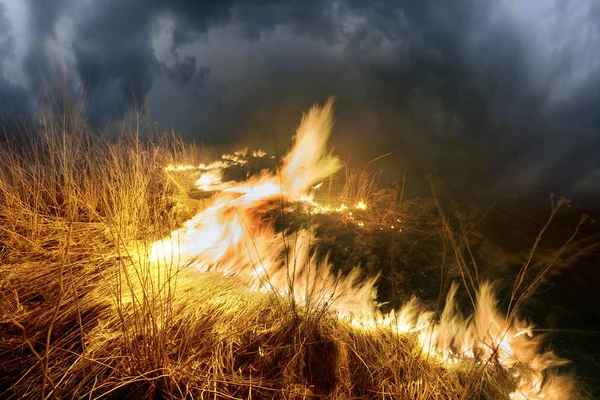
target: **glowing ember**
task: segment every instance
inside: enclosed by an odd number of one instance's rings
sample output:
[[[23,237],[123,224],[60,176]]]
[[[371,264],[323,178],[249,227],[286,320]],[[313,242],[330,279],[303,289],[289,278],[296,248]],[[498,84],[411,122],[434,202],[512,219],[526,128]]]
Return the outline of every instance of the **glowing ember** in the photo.
[[[331,129],[332,102],[328,102],[323,108],[314,107],[304,116],[298,129],[293,148],[283,157],[281,166],[277,173],[263,173],[244,182],[222,182],[221,168],[234,164],[245,165],[248,149],[223,157],[220,162],[195,168],[204,172],[196,182],[199,189],[218,191],[208,207],[188,221],[168,238],[154,243],[151,252],[152,260],[157,263],[177,261],[181,267],[192,267],[202,271],[215,271],[227,276],[235,276],[255,291],[273,291],[284,296],[291,296],[299,305],[322,304],[359,329],[388,329],[417,335],[424,353],[448,363],[454,363],[464,359],[485,363],[491,360],[497,362],[513,375],[518,387],[511,395],[511,399],[545,399],[568,398],[574,383],[567,377],[543,373],[548,367],[562,365],[565,361],[554,357],[552,353],[539,353],[540,339],[532,336],[531,326],[520,321],[510,324],[497,308],[491,285],[484,283],[480,285],[473,316],[465,317],[458,312],[454,300],[457,288],[453,286],[449,293],[441,317],[421,309],[415,299],[388,314],[381,314],[376,303],[376,277],[364,280],[356,268],[347,277],[332,273],[332,267],[327,258],[319,256],[312,247],[316,240],[311,230],[303,229],[290,234],[277,232],[258,215],[276,199],[301,201],[315,212],[336,212],[353,214],[346,204],[333,209],[316,204],[309,191],[320,188],[324,179],[339,170],[340,164],[325,148]],[[195,169],[185,166],[170,166],[168,171],[183,171]],[[352,209],[367,210],[367,204],[361,200]],[[253,157],[264,157],[265,152],[252,152]]]

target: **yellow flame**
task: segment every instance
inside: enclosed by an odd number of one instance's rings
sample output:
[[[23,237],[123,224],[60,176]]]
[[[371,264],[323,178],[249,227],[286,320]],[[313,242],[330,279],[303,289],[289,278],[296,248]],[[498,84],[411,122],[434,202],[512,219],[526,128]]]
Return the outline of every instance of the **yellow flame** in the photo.
[[[258,150],[253,151],[252,156],[255,158],[261,158],[267,155],[268,154],[264,151],[260,149],[256,149]]]
[[[316,239],[311,229],[299,230],[292,240],[283,232],[278,233],[259,216],[260,212],[270,200],[280,198],[303,201],[317,212],[351,212],[344,203],[335,209],[319,206],[309,194],[311,186],[337,171],[340,166],[339,160],[326,151],[326,142],[331,130],[332,105],[330,101],[320,108],[315,106],[304,116],[297,130],[294,146],[283,158],[279,174],[266,173],[243,182],[221,182],[221,169],[232,163],[243,163],[247,150],[224,156],[216,163],[189,168],[182,166],[166,167],[171,171],[183,171],[195,168],[204,172],[195,184],[203,190],[219,190],[208,207],[188,221],[169,237],[154,243],[151,249],[151,260],[156,263],[178,263],[182,267],[193,267],[199,270],[220,272],[225,276],[234,276],[246,283],[250,290],[275,292],[292,298],[301,305],[321,303],[359,329],[392,329],[399,332],[412,332],[416,334],[424,352],[445,362],[454,363],[467,358],[478,361],[495,360],[515,377],[517,388],[511,395],[511,399],[551,399],[568,397],[574,386],[569,377],[542,373],[549,367],[566,363],[551,353],[540,353],[540,340],[532,335],[531,326],[519,321],[511,324],[498,310],[491,285],[482,283],[478,291],[474,314],[468,318],[459,313],[455,304],[456,286],[452,286],[440,317],[421,308],[416,299],[387,314],[380,313],[376,303],[376,277],[363,279],[359,270],[354,268],[347,276],[335,274],[327,257],[321,257],[312,249]],[[355,208],[366,211],[367,204],[360,200]]]
[[[211,191],[216,189],[220,187],[222,183],[222,169],[212,169],[205,172],[196,180],[195,184],[197,188],[207,191]]]
[[[165,168],[166,171],[185,171],[190,170],[198,168],[196,167],[191,165],[187,165],[179,164],[177,165],[170,165],[166,167]]]

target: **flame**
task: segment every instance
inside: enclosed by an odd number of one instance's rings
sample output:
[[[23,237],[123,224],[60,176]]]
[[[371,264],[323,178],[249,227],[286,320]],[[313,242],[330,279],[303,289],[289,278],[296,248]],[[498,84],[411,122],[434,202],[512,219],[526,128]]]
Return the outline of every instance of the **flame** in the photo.
[[[255,158],[261,158],[267,155],[267,153],[261,149],[258,149],[253,151],[252,156]]]
[[[195,186],[200,189],[206,191],[211,191],[222,187],[222,169],[211,169],[206,172],[202,173],[200,177],[195,181]]]
[[[325,179],[340,168],[339,160],[326,151],[326,143],[331,131],[332,101],[320,108],[315,105],[303,118],[297,130],[293,147],[283,158],[277,173],[264,172],[243,182],[222,182],[221,168],[233,164],[244,165],[248,149],[224,156],[220,162],[196,167],[204,172],[196,182],[199,189],[218,191],[208,206],[168,237],[152,244],[151,259],[156,263],[178,262],[181,267],[192,267],[202,271],[211,271],[238,278],[254,291],[271,292],[290,297],[300,305],[308,306],[315,303],[326,306],[358,329],[392,329],[399,332],[416,334],[424,353],[450,364],[469,359],[484,363],[491,360],[498,363],[514,376],[518,388],[509,396],[514,400],[568,398],[573,389],[573,381],[568,377],[543,372],[549,367],[567,363],[550,352],[540,353],[540,339],[532,335],[532,327],[521,321],[511,322],[498,311],[491,284],[482,283],[478,291],[474,314],[467,317],[458,312],[455,300],[457,287],[453,285],[446,299],[446,305],[438,319],[434,313],[422,309],[415,298],[399,309],[386,314],[380,312],[376,303],[376,276],[366,280],[356,268],[345,276],[333,273],[333,267],[326,256],[319,255],[312,249],[316,239],[313,230],[303,229],[293,232],[276,232],[260,215],[261,210],[274,205],[276,199],[303,201],[316,212],[341,212],[352,215],[349,207],[343,204],[336,208],[323,207],[313,200],[309,190],[318,188]],[[182,165],[167,167],[171,171],[183,171],[193,169]],[[352,208],[366,211],[367,203],[361,201]],[[265,154],[253,152],[254,157]]]

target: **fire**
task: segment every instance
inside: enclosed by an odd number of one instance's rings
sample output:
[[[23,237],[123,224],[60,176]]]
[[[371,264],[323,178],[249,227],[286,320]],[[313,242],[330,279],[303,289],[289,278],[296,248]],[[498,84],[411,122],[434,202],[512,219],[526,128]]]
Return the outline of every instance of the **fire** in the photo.
[[[211,169],[206,172],[202,173],[202,175],[196,180],[195,184],[197,188],[206,191],[211,191],[220,188],[222,183],[222,173],[221,169]]]
[[[510,395],[512,399],[543,399],[568,398],[574,386],[569,377],[543,373],[548,367],[562,365],[566,362],[549,353],[540,353],[540,339],[533,336],[531,326],[519,321],[512,323],[498,310],[491,285],[484,283],[480,285],[473,316],[462,316],[454,302],[457,287],[453,286],[447,297],[445,307],[438,319],[434,313],[422,309],[415,298],[399,309],[386,314],[380,312],[376,303],[376,277],[365,279],[357,268],[346,276],[335,274],[327,256],[320,255],[312,248],[316,240],[313,230],[302,229],[292,233],[276,231],[260,214],[261,210],[278,204],[277,200],[295,200],[304,202],[315,212],[341,212],[353,215],[349,207],[343,204],[336,208],[323,207],[314,201],[309,191],[318,189],[324,180],[340,168],[340,161],[325,149],[331,131],[332,101],[323,106],[310,108],[298,127],[293,148],[284,156],[277,172],[264,172],[243,182],[222,182],[221,168],[231,164],[244,165],[248,149],[225,156],[216,163],[189,168],[182,166],[167,167],[172,171],[198,170],[203,172],[196,184],[199,189],[217,192],[207,207],[166,238],[153,244],[150,258],[156,263],[178,262],[181,268],[190,267],[203,271],[218,272],[228,277],[236,277],[246,284],[250,290],[275,293],[292,299],[301,306],[323,305],[359,329],[391,329],[398,332],[416,334],[424,353],[450,364],[466,359],[484,363],[491,361],[497,362],[514,376],[518,388]],[[363,200],[351,208],[364,211],[368,206]],[[267,154],[261,151],[251,153],[253,157],[263,157]]]

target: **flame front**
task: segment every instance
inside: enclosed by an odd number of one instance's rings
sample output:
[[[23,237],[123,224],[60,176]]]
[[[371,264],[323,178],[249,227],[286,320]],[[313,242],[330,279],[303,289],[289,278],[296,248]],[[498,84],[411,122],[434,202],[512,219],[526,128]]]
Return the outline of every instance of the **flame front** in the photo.
[[[232,163],[243,164],[247,149],[209,165],[167,167],[173,171],[183,171],[194,168],[204,171],[196,183],[200,190],[217,191],[207,207],[166,238],[151,245],[151,260],[156,263],[177,263],[182,267],[192,267],[202,271],[214,271],[229,277],[235,276],[247,285],[250,290],[276,293],[291,297],[299,306],[324,305],[360,329],[392,329],[400,333],[417,333],[423,352],[450,364],[469,358],[482,363],[494,360],[515,376],[517,388],[511,395],[512,399],[544,399],[569,398],[574,386],[570,377],[545,373],[546,368],[566,363],[551,353],[539,353],[540,339],[533,336],[531,327],[519,321],[512,324],[498,311],[491,284],[480,285],[474,314],[469,317],[462,316],[455,305],[456,286],[450,290],[441,317],[421,309],[415,299],[388,314],[380,314],[376,302],[376,277],[364,279],[357,268],[347,275],[334,274],[328,259],[317,254],[312,248],[316,240],[313,230],[301,229],[292,233],[278,232],[260,215],[269,207],[274,207],[274,199],[303,201],[320,211],[328,210],[315,203],[309,193],[311,188],[320,186],[323,180],[341,168],[339,160],[326,151],[326,144],[332,125],[332,101],[323,106],[310,108],[297,130],[294,146],[284,157],[276,173],[263,173],[244,182],[222,182],[221,168]],[[355,206],[364,211],[368,206],[362,201]],[[253,152],[253,157],[263,157],[265,152]],[[342,205],[337,212],[349,209]]]

